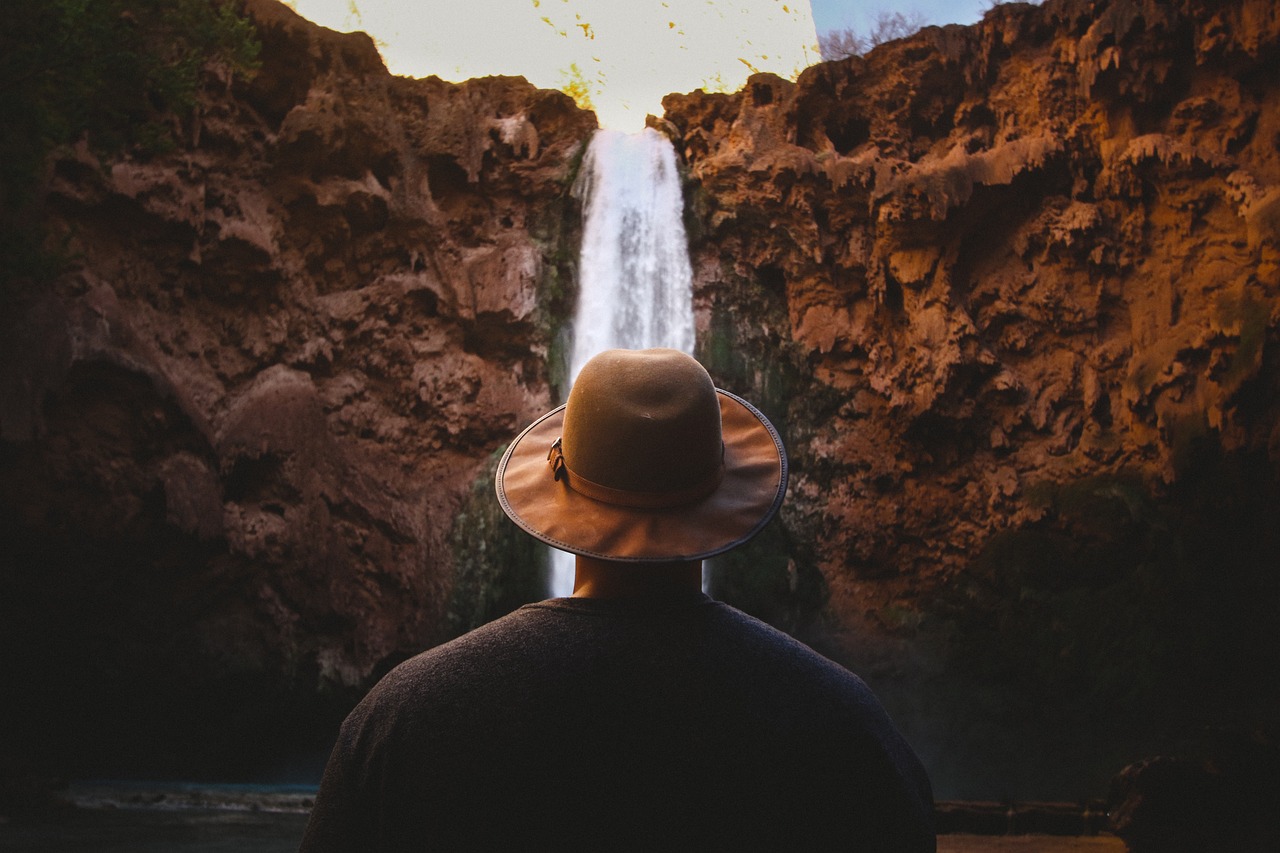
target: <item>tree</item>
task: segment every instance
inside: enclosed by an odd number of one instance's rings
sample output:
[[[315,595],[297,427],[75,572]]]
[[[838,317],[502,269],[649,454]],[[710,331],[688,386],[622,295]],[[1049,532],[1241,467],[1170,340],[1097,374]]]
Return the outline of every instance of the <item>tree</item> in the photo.
[[[1008,5],[1023,4],[1037,6],[1042,5],[1043,0],[989,0],[983,11],[984,15],[996,7]]]
[[[573,98],[580,109],[595,111],[595,107],[592,98],[592,88],[578,64],[574,62],[561,72],[562,80],[561,90]]]
[[[907,12],[883,10],[878,11],[870,33],[864,34],[851,27],[829,31],[819,38],[820,56],[827,61],[837,60],[863,55],[881,44],[912,35],[928,24],[927,18],[918,10]]]

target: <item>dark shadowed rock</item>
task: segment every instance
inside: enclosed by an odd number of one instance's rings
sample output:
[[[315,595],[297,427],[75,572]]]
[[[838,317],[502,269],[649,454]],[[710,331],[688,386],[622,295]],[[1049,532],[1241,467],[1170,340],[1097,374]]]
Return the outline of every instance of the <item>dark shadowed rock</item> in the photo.
[[[180,764],[179,753],[217,773],[244,761],[268,763],[277,749],[230,747],[227,741],[277,731],[294,750],[331,696],[337,707],[396,661],[447,636],[457,551],[474,545],[454,521],[493,452],[552,401],[546,350],[565,314],[579,222],[576,203],[565,190],[596,121],[561,93],[538,90],[517,77],[457,83],[391,77],[369,37],[317,28],[274,0],[250,0],[244,5],[263,42],[263,68],[247,83],[211,78],[177,151],[102,161],[91,142],[54,154],[48,187],[49,227],[75,261],[50,291],[4,310],[0,395],[0,621],[6,625],[2,680],[25,694],[5,719],[31,736],[12,749],[84,769],[133,752],[140,773]],[[96,695],[96,723],[82,712]]]
[[[1280,847],[1280,752],[1266,740],[1237,733],[1216,735],[1195,748],[1143,760],[1125,768],[1112,782],[1110,812],[1113,829],[1132,853],[1208,853],[1234,851],[1241,853],[1263,853]]]

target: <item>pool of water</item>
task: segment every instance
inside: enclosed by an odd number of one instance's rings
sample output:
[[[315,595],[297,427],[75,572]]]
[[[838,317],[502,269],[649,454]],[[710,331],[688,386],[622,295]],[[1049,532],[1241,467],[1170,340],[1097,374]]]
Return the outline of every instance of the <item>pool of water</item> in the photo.
[[[297,850],[314,797],[315,786],[284,786],[127,782],[76,782],[59,794],[67,807],[55,810],[38,820],[0,823],[0,851],[93,851],[101,853],[272,853]]]
[[[93,851],[99,853],[278,853],[297,850],[307,819],[307,814],[206,809],[88,809],[71,812],[60,818],[29,824],[0,825],[0,851]]]
[[[279,853],[295,853],[302,837],[315,794],[315,786],[123,782],[77,782],[60,794],[67,807],[34,822],[0,822],[0,851],[77,853]],[[953,835],[939,836],[939,853],[1124,853],[1124,844],[1113,837],[1069,837],[1038,835]]]

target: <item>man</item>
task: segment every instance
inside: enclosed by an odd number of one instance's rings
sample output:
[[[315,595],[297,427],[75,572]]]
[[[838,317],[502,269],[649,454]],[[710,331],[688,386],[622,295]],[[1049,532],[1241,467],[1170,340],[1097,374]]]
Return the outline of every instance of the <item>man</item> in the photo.
[[[933,851],[931,790],[924,771],[867,687],[857,677],[789,637],[701,593],[701,561],[747,541],[773,517],[786,493],[786,457],[776,432],[761,413],[741,399],[715,388],[704,368],[675,350],[613,351],[600,354],[583,368],[566,404],[537,420],[515,439],[498,467],[495,486],[502,507],[515,523],[539,540],[577,555],[574,597],[535,603],[400,665],[348,717],[329,763],[302,846],[302,851],[545,850],[768,850]]]

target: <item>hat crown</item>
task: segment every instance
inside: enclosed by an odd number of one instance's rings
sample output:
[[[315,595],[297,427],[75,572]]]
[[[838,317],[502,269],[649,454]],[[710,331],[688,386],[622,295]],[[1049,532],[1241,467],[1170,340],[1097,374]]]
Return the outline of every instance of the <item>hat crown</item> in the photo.
[[[566,465],[574,475],[611,489],[641,493],[680,492],[714,478],[722,463],[721,409],[718,395],[709,374],[695,359],[680,351],[668,349],[639,350],[610,350],[596,356],[583,367],[569,394],[560,444]]]

